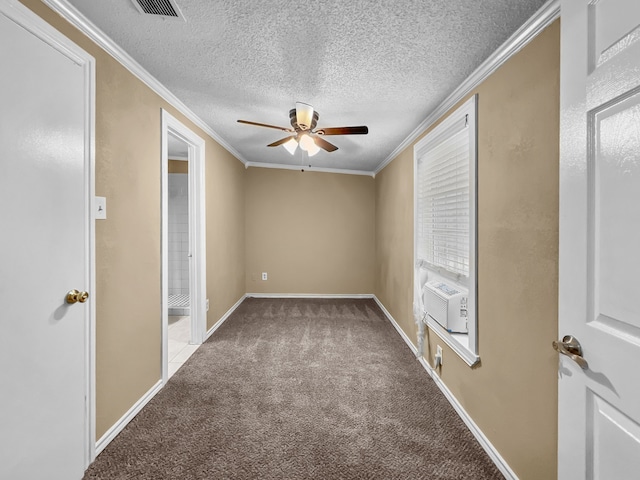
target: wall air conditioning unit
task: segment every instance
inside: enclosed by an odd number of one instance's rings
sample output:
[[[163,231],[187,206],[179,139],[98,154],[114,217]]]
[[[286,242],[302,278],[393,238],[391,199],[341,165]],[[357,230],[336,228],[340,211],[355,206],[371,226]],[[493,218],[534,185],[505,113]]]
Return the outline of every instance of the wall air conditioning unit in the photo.
[[[468,328],[467,323],[468,315],[467,304],[468,296],[466,292],[462,292],[458,287],[451,286],[441,281],[433,281],[425,284],[423,295],[424,306],[429,316],[444,328],[451,333],[468,333]]]

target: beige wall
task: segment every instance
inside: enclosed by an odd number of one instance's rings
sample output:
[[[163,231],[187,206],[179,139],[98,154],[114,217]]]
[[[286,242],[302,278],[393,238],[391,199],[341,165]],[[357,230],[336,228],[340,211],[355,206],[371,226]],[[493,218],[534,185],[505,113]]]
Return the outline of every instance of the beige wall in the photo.
[[[96,327],[96,394],[97,438],[101,437],[143,394],[161,378],[160,244],[161,108],[165,109],[206,140],[207,256],[207,287],[211,305],[207,322],[209,327],[244,294],[244,166],[236,159],[157,95],[110,56],[37,0],[21,0],[24,4],[96,58],[96,195],[108,197],[108,220],[96,222]]]
[[[557,358],[550,345],[557,334],[559,115],[559,20],[478,86],[478,133],[478,321],[480,365],[471,369],[433,333],[430,337],[428,359],[432,362],[436,342],[444,347],[444,363],[440,377],[521,480],[555,479],[557,454]],[[413,341],[416,337],[412,314],[413,170],[412,145],[405,150],[376,177],[376,294]]]
[[[401,327],[415,343],[415,327],[412,315],[413,295],[413,204],[413,152],[412,147],[404,150],[376,176],[376,192],[375,196],[376,210],[376,253],[375,274],[376,284],[375,291],[376,295]]]
[[[188,173],[188,161],[180,160],[174,160],[168,159],[168,173]]]
[[[372,294],[374,286],[375,205],[374,201],[375,183],[373,178],[367,176],[254,168],[248,168],[246,184],[246,291],[257,293]],[[260,279],[261,271],[269,273],[267,282]]]

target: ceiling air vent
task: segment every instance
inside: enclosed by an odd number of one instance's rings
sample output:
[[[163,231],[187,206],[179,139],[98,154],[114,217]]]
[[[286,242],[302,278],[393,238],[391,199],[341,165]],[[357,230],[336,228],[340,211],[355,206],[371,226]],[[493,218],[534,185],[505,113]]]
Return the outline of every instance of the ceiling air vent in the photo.
[[[132,0],[132,2],[135,7],[140,13],[159,16],[167,18],[171,18],[184,20],[183,16],[174,0]]]

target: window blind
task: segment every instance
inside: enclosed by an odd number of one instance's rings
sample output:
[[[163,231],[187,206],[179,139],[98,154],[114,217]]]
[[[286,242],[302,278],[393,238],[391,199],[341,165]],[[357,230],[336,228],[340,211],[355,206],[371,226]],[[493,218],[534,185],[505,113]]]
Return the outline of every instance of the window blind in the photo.
[[[444,138],[423,154],[418,160],[417,199],[418,259],[426,262],[429,266],[444,270],[458,277],[469,277],[470,223],[470,151],[468,127],[464,126],[446,134]]]

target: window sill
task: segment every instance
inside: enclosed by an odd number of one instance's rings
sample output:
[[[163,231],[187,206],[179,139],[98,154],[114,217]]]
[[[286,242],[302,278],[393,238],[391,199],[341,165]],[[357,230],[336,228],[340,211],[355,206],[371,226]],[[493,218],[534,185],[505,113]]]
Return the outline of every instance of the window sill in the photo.
[[[427,316],[426,323],[430,330],[437,334],[445,343],[465,361],[469,366],[473,366],[479,362],[480,358],[477,354],[473,352],[469,346],[469,334],[462,334],[450,333],[434,320]]]

